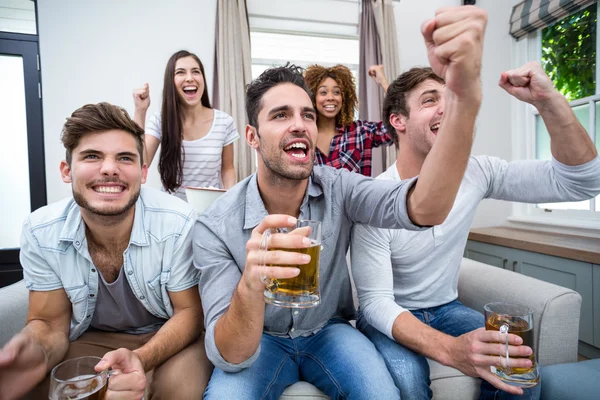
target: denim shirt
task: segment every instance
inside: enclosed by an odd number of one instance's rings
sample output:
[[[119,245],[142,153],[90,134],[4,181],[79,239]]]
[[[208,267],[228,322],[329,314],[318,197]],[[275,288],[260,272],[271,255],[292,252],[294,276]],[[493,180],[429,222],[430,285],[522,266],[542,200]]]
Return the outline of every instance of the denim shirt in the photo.
[[[192,259],[191,234],[197,215],[191,206],[175,197],[150,188],[142,188],[135,206],[135,213],[129,244],[123,254],[123,269],[127,280],[135,296],[149,312],[159,318],[168,319],[173,315],[173,308],[167,291],[174,292],[183,291],[198,284],[198,273],[193,266]],[[95,309],[99,274],[88,251],[84,222],[79,207],[71,197],[36,210],[24,222],[21,239],[20,259],[27,288],[32,291],[50,291],[63,288],[72,305],[69,340],[75,340],[88,329]]]
[[[317,307],[304,309],[290,309],[266,304],[263,332],[274,335],[292,338],[311,335],[317,332],[332,318],[355,319],[355,312],[346,258],[352,225],[356,222],[381,227],[420,230],[409,219],[406,206],[407,193],[417,179],[396,182],[377,180],[344,170],[326,167],[314,167],[300,211],[300,219],[322,220],[322,250],[320,256],[320,270],[321,302]],[[259,192],[256,175],[252,175],[229,190],[207,209],[199,218],[194,231],[194,264],[201,272],[199,285],[204,310],[206,331],[205,343],[208,357],[216,367],[228,372],[235,372],[250,366],[259,355],[260,346],[253,356],[239,364],[228,363],[221,355],[215,343],[214,331],[217,320],[225,313],[244,270],[246,262],[246,244],[253,230],[268,214]]]

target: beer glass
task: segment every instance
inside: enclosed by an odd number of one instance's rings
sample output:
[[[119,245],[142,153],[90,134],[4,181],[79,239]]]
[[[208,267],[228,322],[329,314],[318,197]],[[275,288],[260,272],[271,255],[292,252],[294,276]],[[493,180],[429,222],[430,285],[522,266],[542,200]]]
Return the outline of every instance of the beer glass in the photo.
[[[278,250],[301,253],[310,255],[311,259],[308,264],[294,265],[280,265],[284,267],[294,267],[300,269],[300,273],[296,277],[285,279],[277,279],[269,277],[263,277],[263,282],[266,286],[264,293],[264,298],[267,303],[288,308],[307,308],[316,306],[320,302],[319,279],[319,273],[321,242],[321,221],[298,220],[296,226],[291,228],[267,229],[263,234],[260,249],[264,251],[271,251]],[[310,247],[293,249],[287,248],[271,248],[269,244],[271,237],[276,234],[301,235],[309,238],[311,242]]]
[[[503,367],[492,367],[492,371],[504,382],[511,385],[526,388],[533,387],[539,383],[539,367],[536,361],[535,356],[533,322],[533,314],[530,308],[520,305],[497,302],[484,305],[486,330],[494,330],[500,332],[505,341],[505,354],[498,355],[507,361],[503,363]],[[530,347],[534,352],[528,357],[531,361],[533,365],[529,368],[516,368],[510,367],[510,363],[508,349],[508,333],[514,334],[520,336],[523,341],[523,345]]]
[[[85,356],[64,361],[56,366],[52,369],[49,396],[49,400],[104,400],[108,385],[109,371],[105,370],[98,372],[94,371],[94,366],[100,362],[100,357]]]

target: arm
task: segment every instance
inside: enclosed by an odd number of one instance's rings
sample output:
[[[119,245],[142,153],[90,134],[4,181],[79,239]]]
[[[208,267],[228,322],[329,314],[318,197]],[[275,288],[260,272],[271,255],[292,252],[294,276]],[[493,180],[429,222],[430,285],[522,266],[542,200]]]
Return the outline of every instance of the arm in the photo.
[[[148,120],[148,125],[145,130],[144,141],[144,160],[147,165],[150,166],[161,142],[162,137],[161,126],[160,127],[161,121],[159,117],[155,116]]]
[[[267,228],[292,227],[297,219],[284,215],[269,215],[253,231],[246,247],[246,264],[242,274],[227,249],[211,230],[200,221],[195,228],[194,252],[195,266],[201,270],[200,291],[202,295],[206,318],[207,331],[205,340],[208,356],[215,366],[228,372],[237,372],[249,366],[258,357],[263,329],[265,305],[263,295],[265,284],[261,282],[261,277],[290,278],[298,274],[298,269],[283,267],[268,267],[264,265],[305,264],[309,260],[303,260],[301,254],[278,251],[264,253],[258,250],[262,234]],[[271,247],[286,248],[308,247],[299,235],[274,235],[271,240]]]
[[[174,314],[158,331],[146,344],[134,351],[140,359],[145,371],[149,371],[161,364],[186,347],[198,338],[203,328],[203,318],[201,302],[197,286],[195,286],[179,292],[168,292],[174,309]]]
[[[9,341],[0,351],[0,399],[16,399],[28,392],[41,382],[49,371],[62,360],[68,350],[69,342],[68,336],[71,313],[71,304],[63,288],[46,292],[30,291],[27,324],[23,330]]]
[[[133,119],[142,129],[146,129],[145,128],[146,113],[150,105],[149,86],[146,82],[142,88],[134,89],[133,93],[132,93],[134,101],[134,115]]]
[[[557,91],[550,79],[545,73],[540,64],[535,62],[530,62],[517,69],[502,73],[499,84],[504,90],[519,100],[526,102],[535,106],[543,120],[551,138],[551,151],[556,160],[568,166],[581,165],[597,157],[597,152],[589,135],[577,119],[564,96]]]
[[[409,195],[407,207],[410,218],[415,223],[421,225],[437,225],[443,222],[451,210],[465,171],[472,145],[475,121],[481,101],[481,88],[480,75],[483,39],[487,18],[485,11],[471,6],[464,6],[439,10],[434,20],[430,20],[423,24],[422,31],[428,51],[428,57],[433,70],[446,81],[444,117],[433,146],[422,166],[417,184]]]
[[[231,188],[236,182],[236,178],[234,166],[234,153],[233,144],[229,144],[223,148],[222,155],[222,159],[221,176],[224,188],[227,189]]]
[[[383,90],[386,94],[389,86],[389,83],[385,74],[383,65],[371,65],[368,70],[368,74]]]

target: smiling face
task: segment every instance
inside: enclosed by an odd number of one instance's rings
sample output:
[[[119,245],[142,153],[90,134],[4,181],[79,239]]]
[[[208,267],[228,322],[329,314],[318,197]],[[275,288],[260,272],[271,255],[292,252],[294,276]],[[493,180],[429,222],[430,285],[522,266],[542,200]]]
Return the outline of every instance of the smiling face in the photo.
[[[121,130],[112,130],[103,132],[86,134],[80,140],[78,144],[71,152],[72,156],[70,166],[65,160],[61,164],[61,172],[63,181],[72,184],[73,197],[84,213],[89,213],[100,216],[109,217],[124,216],[131,212],[139,196],[141,184],[146,182],[147,168],[145,164],[141,165],[136,140],[132,134]]]
[[[315,96],[316,108],[320,115],[326,118],[335,118],[342,108],[342,90],[339,84],[329,76],[320,83]]]
[[[178,95],[182,103],[191,106],[199,104],[203,93],[205,89],[204,78],[198,62],[191,56],[181,58],[176,61],[174,75],[174,84]]]
[[[400,132],[400,146],[407,144],[412,149],[423,155],[427,155],[432,147],[440,127],[444,111],[444,101],[445,85],[439,82],[432,80],[426,80],[414,88],[407,97],[407,103],[409,111],[409,117],[401,115],[398,116],[400,127],[396,127]]]
[[[309,177],[313,166],[315,154],[315,144],[317,136],[316,114],[309,96],[303,89],[292,83],[282,83],[266,91],[261,100],[261,107],[258,114],[258,132],[254,127],[248,126],[246,133],[248,143],[259,152],[259,168],[263,173],[290,180],[303,180]]]

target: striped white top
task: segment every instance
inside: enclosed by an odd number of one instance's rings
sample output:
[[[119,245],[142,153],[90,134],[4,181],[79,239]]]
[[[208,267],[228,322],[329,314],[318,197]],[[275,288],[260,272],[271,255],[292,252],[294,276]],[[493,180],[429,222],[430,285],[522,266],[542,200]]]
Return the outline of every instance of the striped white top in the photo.
[[[184,186],[204,187],[209,186],[222,188],[221,176],[222,156],[223,148],[232,143],[240,137],[236,129],[233,118],[224,112],[214,109],[214,116],[212,125],[208,133],[202,138],[192,141],[182,140],[184,161],[182,186],[174,193],[176,196],[186,200]],[[160,140],[162,136],[160,115],[153,115],[146,124],[145,133],[155,137]]]

